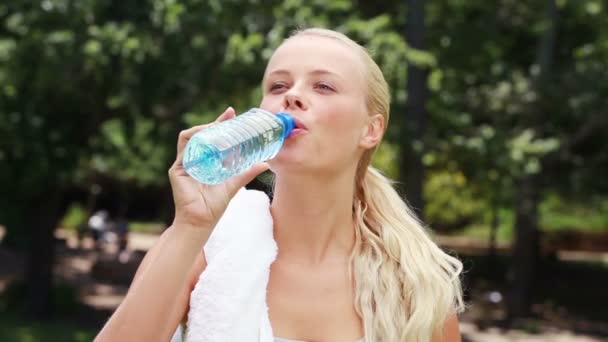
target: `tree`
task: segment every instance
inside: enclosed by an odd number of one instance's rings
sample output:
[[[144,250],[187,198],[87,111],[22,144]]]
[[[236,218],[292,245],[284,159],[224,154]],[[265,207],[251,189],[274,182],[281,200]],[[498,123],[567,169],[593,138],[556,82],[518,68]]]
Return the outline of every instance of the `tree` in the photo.
[[[422,162],[422,157],[425,151],[425,137],[427,122],[427,88],[428,66],[409,59],[408,64],[406,119],[408,138],[402,140],[401,148],[402,152],[400,168],[401,172],[401,178],[405,183],[405,193],[408,201],[418,215],[422,218],[424,211],[423,188],[425,168]],[[411,48],[421,51],[425,49],[424,39],[425,25],[425,0],[408,0],[407,17],[406,40]]]
[[[509,298],[509,314],[511,318],[526,316],[532,304],[532,289],[537,271],[539,255],[539,249],[538,206],[541,199],[541,185],[538,172],[532,172],[524,175],[517,183],[517,193],[515,209],[515,238],[512,255],[512,292]],[[558,8],[555,0],[548,0],[547,5],[547,13],[543,32],[539,40],[536,64],[539,68],[533,80],[533,89],[542,96],[547,86],[552,68],[554,64],[556,40],[558,25]],[[532,103],[526,123],[529,128],[539,135],[545,135],[544,126],[549,114],[536,103]]]

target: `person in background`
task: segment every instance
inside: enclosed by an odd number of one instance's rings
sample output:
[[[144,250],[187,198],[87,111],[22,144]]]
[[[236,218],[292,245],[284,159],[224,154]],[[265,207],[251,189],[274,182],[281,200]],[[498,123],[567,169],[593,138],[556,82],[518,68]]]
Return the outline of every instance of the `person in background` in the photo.
[[[107,233],[109,225],[109,213],[105,210],[98,210],[89,218],[88,223],[89,230],[91,233],[94,243],[95,249],[100,249],[104,241],[105,235]]]

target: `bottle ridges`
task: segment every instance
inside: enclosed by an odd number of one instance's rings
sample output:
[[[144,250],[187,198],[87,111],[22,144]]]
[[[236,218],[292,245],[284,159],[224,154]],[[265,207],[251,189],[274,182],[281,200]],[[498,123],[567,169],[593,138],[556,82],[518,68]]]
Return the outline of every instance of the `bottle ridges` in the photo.
[[[273,158],[278,152],[283,143],[284,124],[275,114],[258,109],[253,109],[230,120],[212,126],[194,135],[190,140],[185,148],[183,164],[186,171],[193,177],[202,183],[213,184],[220,183],[226,179],[247,169],[255,163]]]

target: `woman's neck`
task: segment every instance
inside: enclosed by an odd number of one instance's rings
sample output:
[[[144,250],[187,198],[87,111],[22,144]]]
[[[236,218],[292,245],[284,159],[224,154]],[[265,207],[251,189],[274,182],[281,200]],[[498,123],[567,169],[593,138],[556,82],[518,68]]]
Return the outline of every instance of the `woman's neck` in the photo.
[[[353,180],[355,176],[342,174],[334,177],[277,177],[271,211],[274,222],[274,233],[279,249],[279,258],[296,263],[318,264],[326,262],[342,262],[348,259],[355,240],[353,224],[352,210],[354,191]]]

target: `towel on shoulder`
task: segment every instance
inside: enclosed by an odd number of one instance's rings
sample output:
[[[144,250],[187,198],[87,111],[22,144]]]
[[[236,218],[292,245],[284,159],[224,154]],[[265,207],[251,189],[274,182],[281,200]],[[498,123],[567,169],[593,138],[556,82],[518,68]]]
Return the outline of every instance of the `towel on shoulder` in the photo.
[[[191,293],[190,304],[185,332],[181,333],[181,325],[171,342],[181,341],[180,335],[184,336],[186,341],[211,342],[237,341],[242,342],[273,342],[273,335],[266,300],[266,294],[271,264],[275,260],[277,253],[277,246],[273,236],[273,221],[270,212],[270,200],[264,192],[242,188],[233,198],[226,211],[218,223],[204,247],[205,256],[207,263],[206,269],[202,272],[194,289]]]

